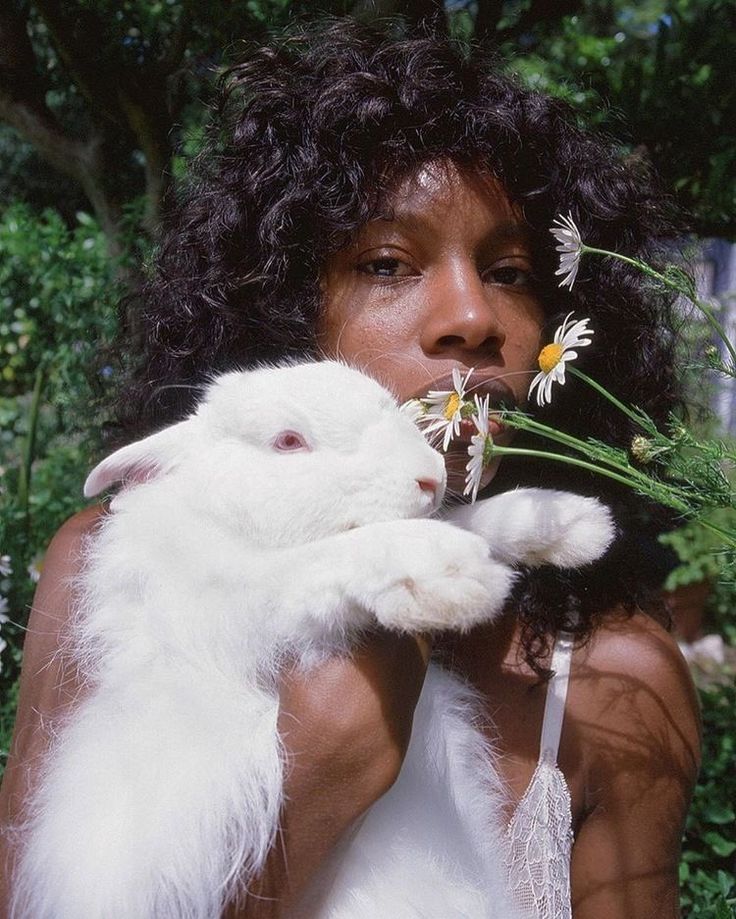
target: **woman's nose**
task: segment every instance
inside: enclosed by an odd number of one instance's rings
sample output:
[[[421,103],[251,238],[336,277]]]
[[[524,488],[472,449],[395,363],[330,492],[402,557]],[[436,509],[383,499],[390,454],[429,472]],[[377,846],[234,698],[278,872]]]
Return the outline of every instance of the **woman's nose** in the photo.
[[[453,352],[475,352],[485,356],[499,354],[506,338],[505,329],[501,322],[498,309],[498,299],[494,294],[494,287],[483,282],[474,263],[469,260],[465,263],[446,265],[435,277],[428,300],[420,337],[423,350],[427,354],[447,354]]]

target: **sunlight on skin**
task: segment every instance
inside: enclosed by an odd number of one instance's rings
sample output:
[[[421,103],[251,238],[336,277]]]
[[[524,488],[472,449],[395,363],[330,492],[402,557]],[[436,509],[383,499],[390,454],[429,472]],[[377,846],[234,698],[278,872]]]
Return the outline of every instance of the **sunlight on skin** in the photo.
[[[488,379],[506,387],[510,401],[523,407],[539,351],[544,313],[532,287],[533,262],[527,231],[520,215],[492,177],[462,171],[450,163],[435,163],[402,182],[388,199],[379,216],[364,226],[350,245],[329,259],[322,280],[322,310],[319,327],[319,343],[326,355],[339,357],[371,373],[402,401],[423,395],[453,370],[475,368],[475,386]],[[468,445],[459,444],[446,455],[451,488],[461,493],[464,487]],[[498,464],[493,464],[484,474],[483,485],[492,479]],[[498,437],[501,444],[510,442],[510,431]]]

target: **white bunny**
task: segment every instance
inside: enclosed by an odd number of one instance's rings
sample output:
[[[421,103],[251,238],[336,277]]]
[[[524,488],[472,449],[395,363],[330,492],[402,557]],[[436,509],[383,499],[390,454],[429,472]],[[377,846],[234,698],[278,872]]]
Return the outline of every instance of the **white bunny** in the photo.
[[[582,564],[602,553],[613,532],[606,512],[596,502],[555,493],[512,493],[461,511],[482,537],[428,516],[438,510],[446,482],[443,462],[380,384],[338,363],[321,362],[224,374],[211,385],[194,415],[112,455],[93,470],[84,489],[88,497],[120,480],[125,484],[87,550],[72,650],[90,691],[68,722],[59,726],[25,825],[13,894],[13,919],[215,919],[232,893],[262,868],[278,827],[285,765],[277,729],[279,668],[286,658],[310,666],[326,654],[346,650],[359,631],[376,623],[393,630],[467,629],[498,614],[513,582],[512,561]],[[504,796],[482,736],[473,725],[473,698],[457,679],[432,665],[419,704],[406,764],[395,787],[375,806],[342,854],[333,885],[315,886],[310,917],[511,917],[503,902],[498,809]],[[537,535],[553,511],[565,516],[563,527]],[[575,548],[575,526],[586,531],[582,548]]]

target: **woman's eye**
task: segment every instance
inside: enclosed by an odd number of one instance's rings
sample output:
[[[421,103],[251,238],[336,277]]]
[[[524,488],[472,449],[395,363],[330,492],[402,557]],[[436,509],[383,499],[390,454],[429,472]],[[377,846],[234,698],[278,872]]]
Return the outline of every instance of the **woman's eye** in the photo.
[[[530,286],[533,281],[533,276],[531,270],[516,266],[509,265],[490,268],[485,274],[485,278],[488,282],[508,286]]]
[[[398,259],[393,257],[380,257],[363,262],[358,266],[358,270],[364,273],[372,276],[389,278],[409,276],[412,272],[410,266]]]

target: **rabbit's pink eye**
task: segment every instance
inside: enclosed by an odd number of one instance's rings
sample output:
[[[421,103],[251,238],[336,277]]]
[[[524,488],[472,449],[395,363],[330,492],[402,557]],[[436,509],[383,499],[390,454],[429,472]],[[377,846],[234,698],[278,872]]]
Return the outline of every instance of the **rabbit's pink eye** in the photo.
[[[297,432],[291,430],[287,430],[279,433],[276,437],[273,443],[274,449],[284,452],[303,450],[310,450],[309,446],[303,436]]]

